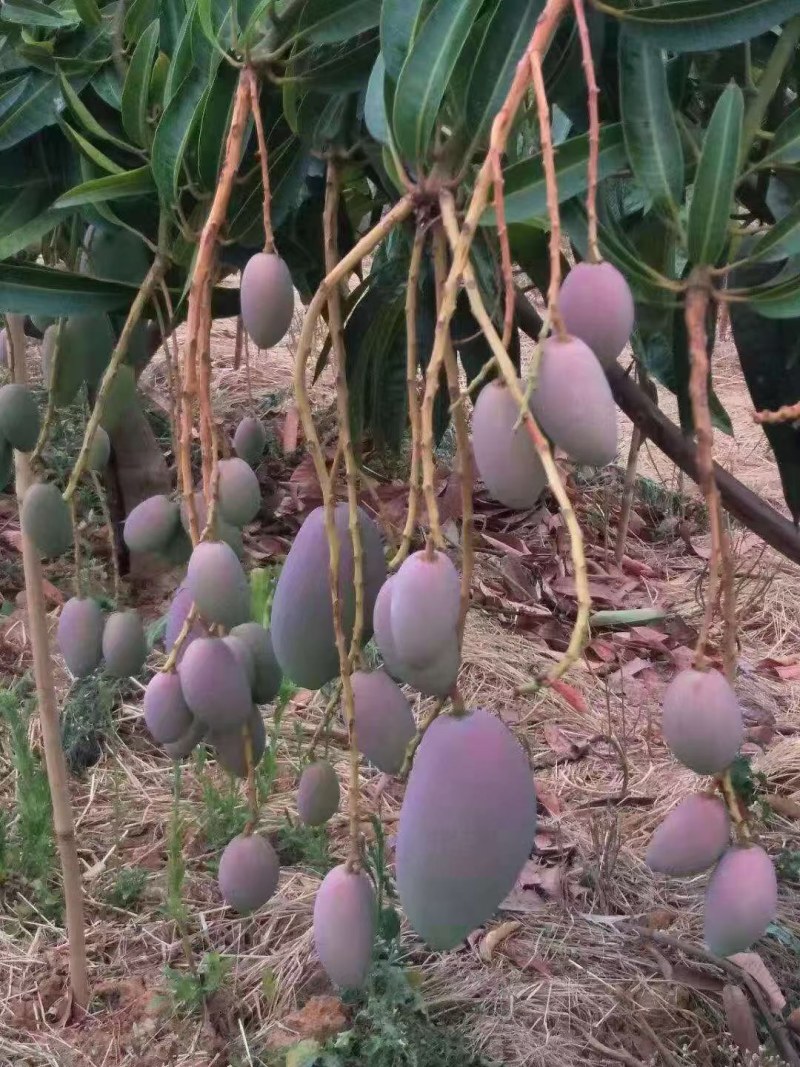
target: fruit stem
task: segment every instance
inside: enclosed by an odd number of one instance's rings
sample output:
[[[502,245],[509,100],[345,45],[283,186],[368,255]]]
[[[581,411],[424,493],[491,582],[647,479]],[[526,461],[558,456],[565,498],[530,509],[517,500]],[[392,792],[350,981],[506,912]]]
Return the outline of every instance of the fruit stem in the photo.
[[[493,203],[496,221],[496,229],[501,251],[501,269],[504,286],[504,319],[502,341],[504,348],[508,350],[512,336],[515,301],[514,297],[515,289],[513,277],[513,265],[505,213],[504,186],[502,163],[499,155],[493,155],[492,160],[492,172],[494,187]]]
[[[263,197],[263,223],[265,238],[264,253],[273,253],[275,249],[274,235],[271,219],[271,198],[267,147],[260,107],[258,77],[252,67],[247,67],[246,72],[250,95],[250,104],[256,131],[262,179]]]
[[[50,365],[49,381],[44,383],[48,390],[48,399],[44,418],[36,444],[30,458],[31,467],[35,470],[40,462],[43,450],[47,443],[55,414],[55,393],[53,384],[56,380],[60,357],[62,337],[66,322],[66,318],[61,317],[58,324],[56,338]]]
[[[722,795],[739,839],[747,843],[752,843],[752,832],[747,818],[746,811],[743,811],[743,806],[733,784],[730,768],[717,778],[718,787]]]
[[[86,1008],[89,1001],[89,985],[86,953],[82,886],[68,782],[50,654],[44,597],[42,568],[37,550],[22,528],[22,550],[29,630],[46,769],[51,798],[53,825],[61,864],[69,957],[69,969],[72,998],[79,1008]],[[8,335],[13,381],[26,385],[27,375],[23,318],[16,315],[7,315]],[[15,484],[18,501],[22,500],[33,479],[29,457],[15,450]]]
[[[621,566],[624,554],[627,535],[634,499],[636,475],[639,453],[644,440],[644,435],[638,426],[634,425],[632,433],[626,470],[624,478],[623,495],[620,515],[617,526],[617,533],[615,545],[615,561],[617,566]]]
[[[352,545],[354,565],[355,616],[350,647],[347,651],[338,593],[339,581],[339,540],[335,522],[335,494],[333,480],[329,482],[324,504],[329,545],[331,593],[334,604],[334,625],[342,685],[345,718],[348,735],[350,778],[348,797],[349,819],[349,850],[347,864],[349,869],[356,870],[360,864],[359,818],[360,800],[360,754],[357,746],[354,704],[351,676],[354,662],[358,656],[364,621],[364,561],[358,514],[358,475],[350,429],[349,396],[346,375],[346,359],[341,302],[341,281],[329,286],[327,298],[329,330],[336,368],[336,389],[339,444],[343,452],[347,484],[349,529]],[[323,226],[326,272],[330,276],[339,261],[337,234],[340,197],[340,173],[336,161],[330,158],[327,168],[325,204],[323,215]]]
[[[161,336],[161,346],[164,354],[169,392],[171,437],[176,461],[180,458],[179,422],[180,386],[177,375],[180,357],[177,345],[177,340],[174,329],[168,337],[168,332],[173,316],[173,308],[168,288],[162,278],[160,288],[166,311],[166,317],[158,301],[154,301],[157,320]],[[178,475],[182,488],[182,471],[179,464]],[[174,351],[170,352],[170,341],[172,341]]]
[[[83,583],[81,561],[81,555],[79,531],[78,527],[79,523],[75,498],[74,497],[69,500],[70,519],[72,528],[73,548],[75,571],[74,584],[76,595],[80,599],[83,595]]]
[[[598,89],[584,4],[584,0],[573,0],[573,4],[582,52],[582,60],[587,88],[587,103],[589,123],[588,183],[586,201],[588,228],[588,258],[590,263],[599,263],[602,259],[598,243],[597,196],[599,145],[599,127]]]
[[[547,98],[542,66],[542,56],[537,50],[530,53],[530,64],[539,122],[540,140],[545,177],[547,210],[550,223],[549,248],[550,272],[547,299],[550,320],[560,340],[565,340],[567,336],[558,306],[561,277],[561,234],[559,197],[549,105]]]
[[[248,803],[250,808],[250,816],[244,830],[244,834],[248,836],[253,833],[258,824],[259,818],[259,804],[258,793],[255,775],[255,766],[253,738],[249,722],[246,722],[243,727],[243,739],[246,771]]]
[[[106,401],[118,372],[127,354],[131,336],[154,290],[160,283],[168,265],[166,252],[169,221],[167,213],[162,211],[159,221],[158,251],[138,292],[131,305],[128,315],[98,389],[93,410],[86,427],[80,451],[63,494],[64,500],[68,502],[74,494],[88,464],[90,450],[98,427],[102,418]]]
[[[525,425],[544,467],[550,488],[556,498],[569,533],[578,608],[568,647],[561,660],[552,667],[544,683],[538,681],[521,688],[518,692],[532,692],[559,679],[580,656],[587,635],[591,601],[581,529],[562,481],[547,440],[542,433],[527,404],[512,361],[505,350],[483,302],[471,263],[467,261],[464,271],[464,283],[472,312],[492,349],[503,377],[522,415]],[[449,241],[454,249],[458,240],[458,229],[455,205],[451,194],[445,190],[440,197],[442,217]]]
[[[176,666],[178,657],[191,629],[193,623],[197,617],[197,609],[195,604],[192,604],[170,652],[164,664],[161,668],[161,673],[168,673],[174,670]]]
[[[709,363],[708,359],[706,317],[708,308],[710,287],[707,272],[702,268],[696,268],[691,275],[686,293],[684,310],[690,358],[689,392],[697,442],[697,459],[698,481],[708,509],[711,538],[711,558],[709,564],[709,578],[705,609],[695,652],[694,667],[698,670],[703,669],[710,628],[715,609],[721,569],[724,610],[723,636],[725,672],[730,682],[734,679],[737,653],[734,571],[728,534],[723,519],[720,498],[713,467],[713,433],[708,400]]]
[[[459,465],[462,512],[462,552],[461,595],[458,628],[459,650],[462,646],[465,623],[470,603],[471,582],[474,566],[473,531],[473,485],[474,479],[471,448],[466,416],[463,406],[457,404],[460,394],[458,366],[451,339],[448,334],[444,359],[455,432]],[[437,309],[440,307],[447,273],[447,239],[440,221],[434,229],[433,243]]]
[[[322,719],[313,734],[309,745],[307,756],[309,762],[313,762],[315,751],[318,744],[322,736],[326,734],[334,715],[340,699],[342,691],[342,684],[340,679],[335,684],[326,706]]]
[[[108,505],[107,497],[99,476],[96,471],[90,470],[90,475],[103,519],[106,531],[109,548],[113,595],[115,604],[121,604],[121,579],[119,565],[117,542],[112,519]]]
[[[418,353],[417,332],[417,316],[420,269],[426,234],[425,228],[418,221],[410,258],[405,301],[406,349],[406,379],[411,440],[408,510],[400,545],[389,564],[391,570],[397,569],[408,555],[417,519],[420,494],[420,452],[421,418],[417,380]]]
[[[411,770],[416,752],[427,730],[430,726],[441,713],[447,698],[440,698],[428,714],[419,725],[414,736],[409,743],[406,750],[402,766],[398,774],[400,780],[405,781]]]

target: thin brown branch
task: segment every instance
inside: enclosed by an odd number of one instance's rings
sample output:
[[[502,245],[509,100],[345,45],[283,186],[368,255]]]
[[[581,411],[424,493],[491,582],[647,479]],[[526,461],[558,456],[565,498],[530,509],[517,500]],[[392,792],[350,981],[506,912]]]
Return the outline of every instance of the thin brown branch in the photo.
[[[587,87],[587,103],[589,119],[589,137],[588,182],[586,201],[588,228],[588,240],[589,262],[598,263],[601,259],[598,242],[597,197],[599,145],[599,132],[600,128],[598,100],[599,92],[596,79],[591,47],[591,41],[585,14],[584,0],[573,0],[582,53],[582,61]]]
[[[61,731],[49,645],[42,569],[38,552],[22,528],[22,550],[27,612],[39,712],[48,782],[51,796],[53,824],[62,872],[71,991],[76,1005],[85,1009],[89,1002],[89,984],[86,953],[82,885],[69,790],[67,769],[61,739]],[[23,319],[16,315],[7,315],[8,332],[14,381],[24,385],[27,381]],[[33,479],[29,457],[23,453],[14,452],[17,500],[22,500]]]
[[[492,157],[493,165],[494,195],[493,199],[496,221],[496,227],[501,253],[501,266],[504,285],[504,321],[502,339],[504,348],[508,350],[512,337],[514,314],[514,290],[513,265],[505,213],[504,182],[501,159],[496,155]]]
[[[625,553],[625,544],[634,500],[636,475],[639,453],[644,440],[643,434],[638,427],[634,426],[631,438],[623,488],[623,494],[615,544],[615,562],[620,567]]]
[[[426,236],[424,226],[417,225],[410,259],[405,302],[406,344],[406,378],[409,418],[411,433],[411,458],[410,463],[408,509],[400,546],[390,563],[390,569],[396,569],[408,555],[417,519],[421,487],[420,483],[421,417],[417,378],[418,356],[417,331],[417,318],[420,270]]]
[[[268,253],[274,252],[275,244],[271,218],[271,198],[267,147],[260,107],[258,77],[252,68],[247,68],[246,72],[249,84],[251,107],[256,131],[262,179],[263,226],[265,237],[264,251]]]
[[[773,411],[768,410],[756,411],[753,414],[753,420],[758,424],[765,425],[770,425],[800,420],[800,402],[788,405],[785,405],[778,409]]]

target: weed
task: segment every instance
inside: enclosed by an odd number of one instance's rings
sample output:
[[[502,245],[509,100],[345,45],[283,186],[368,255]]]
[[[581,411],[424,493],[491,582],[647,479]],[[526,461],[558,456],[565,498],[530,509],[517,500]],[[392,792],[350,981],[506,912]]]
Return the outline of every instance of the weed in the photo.
[[[98,762],[102,754],[102,742],[112,734],[114,727],[112,710],[121,702],[127,681],[112,679],[100,673],[96,673],[75,682],[67,698],[62,712],[62,743],[70,773],[77,774]]]
[[[323,876],[336,864],[330,853],[327,835],[324,827],[313,827],[291,822],[287,817],[285,823],[279,828],[275,845],[281,864],[285,866],[302,866]]]
[[[127,867],[118,869],[115,881],[106,894],[106,899],[108,903],[118,908],[128,911],[134,910],[144,891],[149,877],[147,869],[139,867]]]
[[[779,854],[776,860],[776,868],[779,878],[789,882],[800,883],[800,850],[792,849],[783,849]]]
[[[25,679],[12,688],[0,690],[0,718],[7,724],[13,765],[16,773],[15,814],[4,820],[2,831],[3,841],[0,850],[0,871],[8,877],[15,873],[22,879],[26,891],[33,899],[37,908],[48,917],[55,917],[60,911],[61,901],[51,882],[54,869],[54,843],[50,792],[46,772],[40,760],[31,749],[28,742],[28,727],[32,704],[29,697],[30,683]]]
[[[201,751],[197,755],[202,781],[203,813],[203,828],[205,840],[209,849],[217,856],[230,840],[243,831],[248,819],[248,810],[245,798],[233,779],[227,780],[223,788],[219,788],[205,770],[205,754]]]
[[[166,912],[181,930],[184,929],[187,913],[183,897],[183,886],[185,875],[185,862],[183,852],[183,827],[180,809],[181,765],[177,760],[174,766],[173,793],[173,804],[167,840],[167,891]]]
[[[210,952],[203,955],[195,972],[186,972],[167,967],[165,973],[171,999],[176,1013],[187,1015],[200,1014],[207,1000],[219,991],[225,984],[231,971],[232,960],[216,952]]]

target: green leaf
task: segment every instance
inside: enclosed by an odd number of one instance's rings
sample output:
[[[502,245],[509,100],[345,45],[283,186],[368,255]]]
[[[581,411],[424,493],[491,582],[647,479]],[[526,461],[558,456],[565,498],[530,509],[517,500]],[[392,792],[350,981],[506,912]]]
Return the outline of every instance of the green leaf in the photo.
[[[293,29],[296,35],[318,44],[332,43],[347,40],[360,33],[378,26],[381,14],[381,0],[308,0],[300,10],[300,15],[297,25]]]
[[[171,205],[177,201],[182,162],[196,122],[199,116],[207,84],[207,73],[203,70],[195,70],[183,83],[162,114],[153,139],[151,158],[153,177],[162,202]]]
[[[544,7],[544,0],[495,0],[495,5],[486,22],[484,34],[474,58],[466,95],[466,127],[473,146],[481,144],[488,135],[493,121],[508,92],[518,63],[527,46],[538,18]]]
[[[770,319],[783,319],[794,318],[800,315],[800,274],[793,273],[781,281],[780,277],[772,284],[767,284],[748,290],[737,291],[736,295],[745,298],[749,304],[763,316]]]
[[[637,0],[593,0],[594,6],[601,11],[623,20],[627,29],[641,36],[654,46],[677,52],[693,52],[710,51],[751,40],[798,13],[797,0],[692,0],[675,0],[644,6]]]
[[[46,127],[55,123],[58,115],[65,105],[57,78],[38,71],[32,71],[26,84],[24,94],[16,100],[14,104],[0,119],[0,151],[11,147]]]
[[[509,166],[504,175],[506,221],[530,223],[533,219],[546,219],[546,185],[541,154]],[[556,156],[559,200],[563,202],[584,191],[588,184],[587,170],[589,149],[588,133],[565,140],[559,147]],[[598,163],[598,172],[601,179],[622,169],[627,161],[621,124],[608,124],[601,127]],[[481,219],[481,225],[496,225],[494,209],[489,207]]]
[[[368,131],[375,141],[381,144],[388,144],[390,137],[389,127],[385,99],[385,67],[383,55],[379,54],[375,61],[367,86],[364,107],[364,120]]]
[[[83,23],[88,26],[99,26],[103,20],[98,6],[95,0],[72,0],[78,13]]]
[[[743,94],[737,85],[731,83],[717,101],[707,129],[698,166],[688,220],[688,251],[690,259],[695,265],[714,266],[727,241],[727,234],[737,176],[744,107]]]
[[[10,232],[4,231],[0,239],[0,260],[4,260],[16,255],[54,229],[62,220],[65,214],[63,210],[49,209]]]
[[[155,20],[149,24],[140,37],[131,58],[122,92],[121,105],[121,115],[124,128],[137,145],[145,147],[149,144],[150,132],[147,120],[151,72],[158,43],[160,28],[159,20]]]
[[[767,151],[758,165],[763,166],[778,164],[794,164],[800,161],[800,107],[796,107],[776,130],[774,137],[769,143]]]
[[[763,261],[773,261],[783,259],[800,253],[800,203],[796,203],[782,219],[770,227],[764,235],[755,241],[752,247],[744,258],[742,262],[752,263]]]
[[[211,189],[215,188],[225,146],[226,134],[235,96],[238,73],[230,64],[225,63],[221,65],[205,96],[198,125],[196,141],[196,169],[201,187]],[[274,162],[270,157],[270,170]]]
[[[630,34],[622,31],[619,41],[620,108],[627,155],[636,178],[657,206],[676,212],[683,199],[684,173],[683,148],[668,90],[665,60],[662,52]]]
[[[63,73],[59,70],[59,78],[62,92],[67,105],[89,134],[113,144],[117,147],[128,152],[136,152],[132,146],[105,129],[88,109]]]
[[[92,163],[111,174],[123,173],[124,169],[117,164],[74,129],[63,119],[59,119],[59,125],[78,150]]]
[[[121,100],[122,86],[119,75],[112,63],[101,69],[99,74],[92,78],[92,87],[104,102],[113,109],[119,111],[121,106]]]
[[[424,161],[433,134],[440,107],[452,73],[481,7],[482,0],[440,0],[422,26],[404,63],[397,82],[392,123],[395,140],[401,154],[409,161]]]
[[[384,0],[381,13],[380,30],[381,52],[383,56],[387,75],[395,82],[398,77],[420,24],[426,7],[425,0]]]
[[[130,304],[138,291],[135,287],[41,266],[0,263],[0,309],[5,313],[48,315],[52,317],[98,313],[126,309]]]
[[[638,626],[661,621],[667,617],[667,613],[663,610],[647,608],[615,610],[598,611],[592,614],[589,620],[589,624],[592,629]]]
[[[221,12],[222,18],[218,17],[220,13],[215,4],[215,0],[198,0],[197,11],[200,26],[206,39],[223,58],[228,59],[228,53],[222,44],[221,39],[224,34],[230,35],[230,11],[227,7]]]
[[[765,320],[756,308],[734,301],[730,306],[731,329],[745,381],[755,410],[775,410],[784,405],[796,403],[800,398],[800,317],[776,321]],[[778,465],[785,499],[796,524],[800,518],[800,432],[793,422],[762,426]],[[776,264],[759,264],[753,267],[739,268],[731,274],[731,285],[737,287],[758,287],[767,284],[775,276]]]
[[[0,21],[21,25],[28,28],[36,27],[57,29],[74,26],[79,22],[77,13],[62,13],[56,5],[40,2],[40,0],[6,0],[0,10]]]
[[[96,178],[77,185],[60,196],[55,203],[55,208],[72,208],[83,205],[141,196],[156,191],[150,166],[145,166],[127,172]]]

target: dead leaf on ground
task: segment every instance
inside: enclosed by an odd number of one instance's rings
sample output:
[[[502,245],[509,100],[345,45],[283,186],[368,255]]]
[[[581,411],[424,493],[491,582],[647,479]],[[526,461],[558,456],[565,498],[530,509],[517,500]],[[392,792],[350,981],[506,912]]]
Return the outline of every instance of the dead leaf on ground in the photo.
[[[800,803],[790,798],[777,795],[767,797],[770,807],[777,813],[787,818],[800,819]]]
[[[522,924],[517,920],[511,920],[503,923],[487,932],[480,942],[478,951],[481,959],[487,963],[491,962],[495,951],[500,944],[521,928]]]
[[[573,686],[561,679],[556,679],[549,682],[549,687],[566,701],[573,709],[582,714],[588,714],[589,710],[583,695]]]
[[[559,727],[555,723],[547,722],[544,726],[544,734],[547,745],[557,756],[570,761],[575,761],[582,758],[587,752],[589,747],[588,742],[580,745],[575,742]]]
[[[644,917],[644,924],[647,929],[651,931],[656,931],[665,930],[674,924],[678,916],[676,912],[667,908],[655,908]]]
[[[287,410],[285,415],[281,438],[282,450],[284,454],[290,454],[297,450],[299,440],[300,420],[299,410],[297,406],[293,404]]]
[[[563,899],[566,884],[565,877],[567,868],[560,866],[546,866],[535,860],[528,860],[518,878],[515,886],[500,906],[500,910],[524,913],[538,911],[549,902]]]
[[[734,1041],[741,1050],[749,1052],[757,1052],[760,1044],[752,1011],[746,995],[741,988],[730,984],[725,984],[722,994],[722,998],[729,1030]]]
[[[553,972],[547,963],[539,957],[532,953],[519,941],[511,941],[503,946],[503,954],[522,972],[534,972],[546,979],[553,979]]]
[[[330,995],[318,995],[310,998],[302,1008],[286,1016],[281,1022],[281,1030],[270,1036],[269,1045],[274,1049],[289,1047],[304,1039],[310,1039],[323,1042],[344,1030],[350,1024],[342,1002],[338,997]]]
[[[563,804],[556,794],[551,791],[541,784],[537,784],[536,792],[538,805],[548,813],[553,816],[560,816],[563,812]]]
[[[787,1018],[787,1026],[796,1033],[800,1034],[800,1006],[791,1012]]]
[[[755,952],[736,953],[728,958],[753,978],[758,984],[766,995],[771,1009],[781,1015],[786,1005],[786,999],[777,983],[759,954]]]

